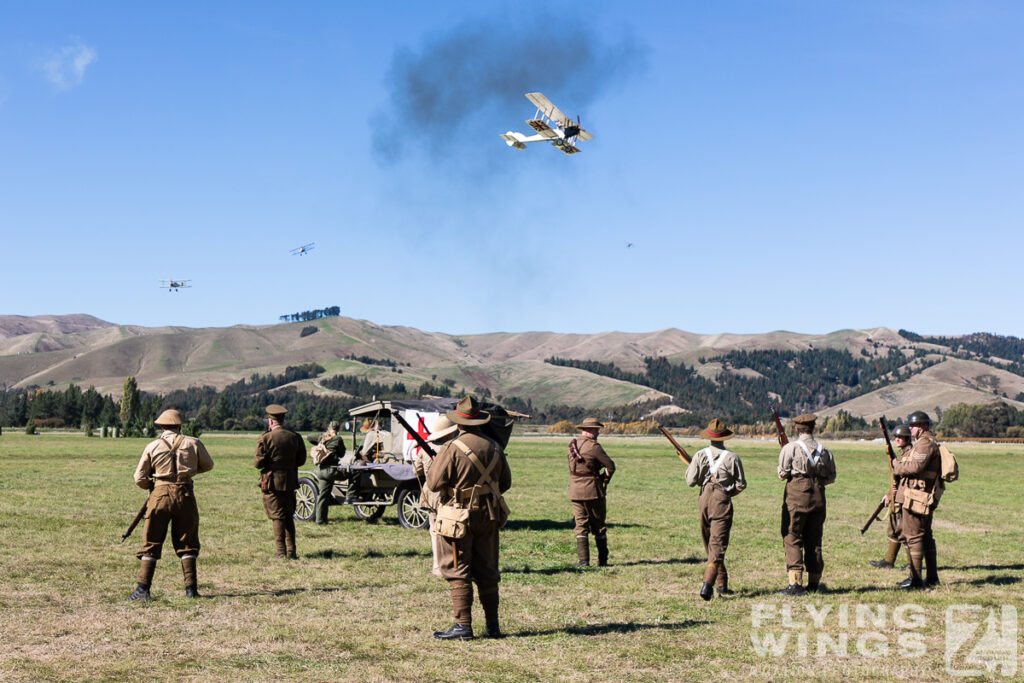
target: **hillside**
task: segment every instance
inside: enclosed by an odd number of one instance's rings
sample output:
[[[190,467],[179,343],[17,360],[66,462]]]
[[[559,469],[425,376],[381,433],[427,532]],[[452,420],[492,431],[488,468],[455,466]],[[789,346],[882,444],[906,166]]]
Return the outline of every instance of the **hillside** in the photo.
[[[700,335],[670,328],[648,333],[565,334],[548,332],[500,333],[458,336],[341,317],[324,318],[317,321],[220,328],[146,327],[112,324],[87,315],[30,317],[0,316],[0,387],[15,388],[78,385],[117,395],[126,376],[134,374],[142,390],[159,393],[208,385],[218,389],[254,374],[279,374],[288,366],[314,361],[327,368],[321,379],[340,373],[385,383],[401,381],[410,387],[447,380],[458,391],[482,391],[528,399],[536,406],[560,404],[602,409],[670,397],[645,377],[645,358],[664,356],[673,366],[685,362],[709,387],[763,387],[756,390],[773,394],[763,372],[775,373],[778,367],[744,366],[751,354],[802,358],[835,350],[863,366],[889,366],[870,383],[838,391],[836,404],[818,409],[827,414],[843,409],[860,416],[904,415],[915,409],[935,410],[959,402],[984,402],[1005,394],[1011,400],[1024,391],[1024,378],[1012,371],[1022,359],[986,357],[976,344],[969,353],[961,349],[955,358],[946,338],[909,337],[887,328],[843,330],[819,336],[786,332]],[[613,373],[545,363],[551,357],[581,361],[596,361],[618,369]],[[335,395],[313,379],[295,382],[296,389],[319,395]],[[660,414],[693,409],[692,396],[679,395]],[[300,331],[312,324],[318,332],[303,337]],[[396,368],[373,363],[372,359],[394,361]],[[1002,362],[1005,370],[983,362]]]

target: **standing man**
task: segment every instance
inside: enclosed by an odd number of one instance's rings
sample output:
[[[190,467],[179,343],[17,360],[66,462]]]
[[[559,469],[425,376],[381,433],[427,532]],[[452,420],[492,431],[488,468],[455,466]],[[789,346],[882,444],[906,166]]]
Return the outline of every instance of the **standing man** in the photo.
[[[439,561],[439,544],[440,538],[435,529],[436,511],[440,496],[426,484],[426,480],[436,455],[432,456],[423,449],[417,449],[418,453],[414,465],[414,469],[422,490],[421,506],[428,510],[429,523],[428,527],[431,539],[433,562],[430,574],[441,577]],[[458,426],[452,422],[444,415],[439,415],[432,422],[430,426],[430,434],[426,440],[439,448],[457,436]]]
[[[177,410],[169,409],[160,414],[154,423],[163,432],[146,446],[134,474],[135,484],[151,491],[147,504],[142,547],[136,556],[140,559],[140,570],[136,589],[128,598],[137,601],[150,600],[150,588],[156,565],[161,556],[163,544],[170,524],[173,548],[181,560],[186,597],[198,598],[196,560],[200,549],[199,530],[199,515],[193,489],[192,479],[195,475],[212,470],[214,464],[206,448],[199,439],[181,434],[182,417]]]
[[[468,510],[464,536],[458,539],[446,537],[440,538],[440,567],[443,578],[448,579],[455,620],[455,624],[447,630],[434,633],[434,638],[466,640],[473,638],[471,607],[473,597],[471,580],[476,583],[480,602],[485,614],[487,636],[494,638],[501,637],[498,618],[500,573],[499,568],[499,530],[507,520],[508,510],[502,495],[511,485],[511,475],[502,447],[482,433],[479,427],[490,420],[490,415],[482,410],[474,397],[467,396],[460,400],[455,409],[446,413],[447,418],[458,426],[458,435],[443,447],[430,467],[426,482],[430,489],[438,492],[443,505],[439,514],[449,505]]]
[[[590,554],[588,533],[593,533],[598,552],[598,566],[608,566],[608,553],[606,527],[606,495],[607,487],[615,471],[615,464],[597,441],[600,430],[604,425],[595,418],[587,417],[576,427],[581,430],[580,438],[571,440],[568,453],[568,467],[570,475],[569,497],[573,507],[578,559],[574,566],[581,567],[589,565]]]
[[[910,431],[915,440],[913,448],[898,460],[893,462],[893,472],[902,478],[894,500],[903,507],[901,540],[906,544],[910,576],[898,585],[905,589],[916,589],[938,585],[937,552],[932,530],[933,512],[945,487],[941,479],[941,458],[939,445],[930,430],[930,418],[924,411],[914,411],[908,418]],[[922,564],[927,564],[927,575],[922,577]]]
[[[902,506],[896,502],[896,496],[901,478],[895,476],[895,467],[893,487],[887,495],[887,501],[889,505],[889,511],[887,529],[887,535],[889,542],[887,554],[883,560],[872,560],[868,563],[875,568],[894,568],[896,560],[900,547],[900,541],[902,522]],[[892,430],[892,436],[899,451],[898,460],[911,448],[911,430],[906,424],[900,424]]]
[[[699,510],[701,531],[707,562],[699,594],[706,602],[712,598],[712,584],[716,583],[715,589],[720,597],[733,594],[728,587],[728,577],[724,559],[728,545],[733,518],[733,507],[731,499],[747,487],[741,460],[735,453],[725,448],[723,441],[733,438],[734,432],[721,420],[715,417],[700,435],[710,441],[710,445],[694,454],[686,473],[686,481],[689,487],[700,485]]]
[[[302,438],[294,432],[284,427],[283,422],[287,411],[282,405],[272,404],[266,407],[267,431],[261,435],[257,443],[253,465],[261,472],[260,485],[263,505],[268,518],[272,521],[277,558],[297,559],[295,536],[294,514],[296,502],[295,494],[298,484],[297,469],[306,462],[306,450]]]
[[[322,436],[316,441],[310,436],[309,441],[315,445],[311,452],[313,463],[316,467],[314,474],[318,481],[318,490],[315,506],[314,517],[317,525],[327,525],[328,508],[330,504],[333,484],[340,477],[337,468],[346,452],[343,435],[338,433],[340,426],[339,421],[331,421]]]
[[[816,422],[815,414],[804,414],[793,419],[798,438],[781,448],[778,469],[779,479],[786,482],[783,503],[781,529],[788,573],[788,587],[780,592],[792,596],[804,595],[808,591],[817,591],[820,587],[820,579],[823,571],[822,540],[826,511],[825,487],[836,480],[836,468],[832,453],[812,437]],[[806,591],[802,585],[802,575],[805,567],[808,575]]]

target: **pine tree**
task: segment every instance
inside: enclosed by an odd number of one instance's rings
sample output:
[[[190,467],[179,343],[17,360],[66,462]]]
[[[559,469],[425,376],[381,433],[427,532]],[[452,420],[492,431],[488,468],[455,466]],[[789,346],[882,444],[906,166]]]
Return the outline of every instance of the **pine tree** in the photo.
[[[128,376],[124,382],[119,415],[122,428],[129,430],[134,424],[138,415],[139,405],[139,390],[134,376]]]

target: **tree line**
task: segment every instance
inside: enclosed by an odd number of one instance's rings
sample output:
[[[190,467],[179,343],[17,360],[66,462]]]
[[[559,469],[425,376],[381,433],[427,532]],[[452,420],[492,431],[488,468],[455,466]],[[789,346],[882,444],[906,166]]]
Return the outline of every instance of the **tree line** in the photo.
[[[340,306],[331,306],[321,309],[316,309],[303,311],[290,314],[280,315],[279,320],[283,322],[294,322],[315,320],[326,317],[340,316]]]

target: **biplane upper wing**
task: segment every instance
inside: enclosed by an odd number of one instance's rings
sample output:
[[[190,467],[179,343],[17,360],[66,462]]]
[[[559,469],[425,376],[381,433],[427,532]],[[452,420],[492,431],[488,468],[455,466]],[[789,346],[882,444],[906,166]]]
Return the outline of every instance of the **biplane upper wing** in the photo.
[[[532,92],[525,95],[528,100],[532,103],[546,116],[550,119],[555,120],[560,126],[565,127],[571,123],[567,116],[562,112],[545,96],[539,92]]]
[[[581,129],[578,135],[579,140],[586,141],[593,139],[594,136],[590,133],[582,129]]]

